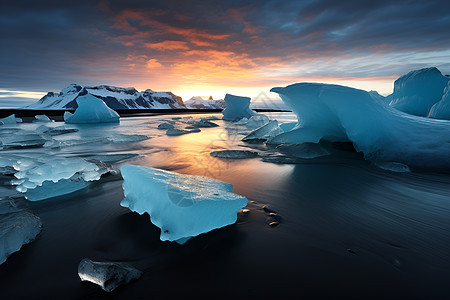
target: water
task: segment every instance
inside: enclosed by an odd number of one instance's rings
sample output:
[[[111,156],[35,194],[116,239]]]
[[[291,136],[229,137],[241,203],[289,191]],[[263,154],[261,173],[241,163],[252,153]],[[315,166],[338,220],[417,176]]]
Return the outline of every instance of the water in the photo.
[[[10,257],[0,268],[0,289],[7,298],[99,298],[107,296],[97,287],[88,283],[81,283],[76,272],[78,264],[83,258],[105,261],[126,261],[145,272],[141,279],[108,295],[113,298],[171,298],[188,297],[213,298],[332,297],[369,298],[373,297],[446,298],[450,296],[448,281],[450,277],[450,175],[415,173],[394,173],[377,168],[362,159],[360,153],[337,151],[328,157],[302,161],[298,164],[276,164],[264,162],[259,158],[240,160],[225,160],[211,157],[208,152],[226,149],[257,150],[263,155],[274,151],[261,144],[247,144],[239,141],[250,130],[214,119],[221,127],[203,128],[201,132],[171,138],[155,127],[164,120],[175,116],[162,116],[123,118],[120,125],[78,126],[80,132],[57,136],[60,140],[71,141],[72,146],[50,151],[55,155],[78,156],[133,153],[139,155],[114,165],[133,164],[160,168],[186,174],[203,175],[232,183],[234,192],[248,197],[250,214],[239,216],[237,224],[199,236],[183,246],[159,240],[159,229],[151,224],[147,215],[140,216],[120,206],[123,197],[121,175],[109,175],[85,189],[69,195],[34,203],[24,202],[43,221],[44,229],[35,241]],[[118,144],[98,142],[101,138],[115,133],[149,135],[151,139],[139,142]],[[267,226],[265,204],[283,218],[277,227]],[[281,121],[294,121],[296,117],[288,112],[270,115]],[[8,184],[2,184],[0,196],[18,195]],[[32,128],[35,124],[24,124]]]

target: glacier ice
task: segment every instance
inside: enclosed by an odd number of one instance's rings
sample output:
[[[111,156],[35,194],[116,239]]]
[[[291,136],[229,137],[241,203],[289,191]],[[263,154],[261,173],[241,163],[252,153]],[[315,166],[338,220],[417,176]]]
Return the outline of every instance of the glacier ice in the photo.
[[[148,167],[125,165],[120,168],[124,180],[123,187],[125,197],[120,204],[140,214],[147,212],[152,223],[161,229],[160,240],[177,241],[181,243],[194,236],[235,223],[237,219],[237,212],[247,204],[247,198],[232,193],[233,186],[231,184],[201,176],[184,175]]]
[[[35,120],[32,121],[35,122],[52,122],[54,121],[50,119],[45,115],[35,115]]]
[[[41,220],[30,212],[18,208],[11,199],[2,199],[0,202],[0,264],[6,261],[7,257],[13,253],[19,251],[22,245],[29,243],[34,240],[36,236],[40,233],[42,226]]]
[[[315,143],[311,143],[305,142],[306,143],[292,144],[282,144],[277,146],[276,149],[280,152],[291,157],[294,157],[306,159],[310,159],[329,155],[330,153],[329,151],[320,145]]]
[[[433,67],[412,71],[402,76],[395,81],[393,94],[388,97],[391,99],[390,106],[407,113],[418,116],[428,116],[431,108],[435,103],[441,100],[445,88],[450,78],[444,77],[437,68]]]
[[[430,118],[441,119],[450,120],[450,80],[444,91],[444,94],[439,102],[435,103],[430,110],[428,117]]]
[[[437,120],[409,115],[391,107],[384,102],[365,91],[337,85],[314,83],[297,83],[283,88],[279,87],[270,90],[277,93],[292,108],[298,119],[298,123],[292,130],[278,135],[267,141],[273,144],[313,142],[317,144],[320,140],[337,141],[352,141],[357,151],[363,152],[366,158],[373,161],[396,162],[404,164],[410,167],[448,171],[450,164],[450,142],[450,121]]]
[[[242,139],[244,141],[260,140],[264,141],[269,139],[282,133],[283,133],[283,131],[278,124],[278,120],[273,120],[268,123],[253,131]]]
[[[223,116],[223,120],[232,121],[237,121],[243,118],[249,118],[256,113],[249,108],[251,99],[248,97],[234,96],[236,95],[226,94],[225,99],[226,104],[226,108],[222,112]]]
[[[9,116],[4,118],[0,119],[0,125],[11,124],[16,124],[17,122],[17,118],[16,120],[15,114],[13,114]]]
[[[64,114],[66,124],[67,123],[102,123],[119,122],[120,117],[115,111],[111,109],[100,99],[89,94],[78,97],[76,101],[78,105],[78,107],[73,115]]]
[[[230,159],[240,159],[253,158],[258,156],[258,153],[253,151],[243,150],[222,150],[218,151],[214,151],[210,153],[211,156],[219,158]]]
[[[34,157],[17,156],[13,158],[8,162],[3,162],[3,165],[12,165],[15,171],[14,175],[16,179],[11,181],[12,184],[17,186],[16,190],[24,194],[25,198],[31,201],[38,201],[74,192],[87,186],[92,181],[99,180],[102,174],[108,171],[107,167],[99,163],[90,162],[82,158],[76,157],[57,157],[41,154]]]
[[[238,125],[244,125],[248,128],[255,129],[260,127],[268,123],[270,120],[266,115],[262,114],[256,114],[248,118],[243,118],[233,124]]]
[[[140,278],[143,273],[135,268],[125,263],[119,262],[98,262],[85,258],[79,263],[78,270],[78,274],[82,282],[83,281],[88,281],[98,285],[105,291],[110,292],[123,285],[127,284],[133,280]]]
[[[5,149],[13,149],[34,148],[38,148],[43,147],[47,140],[45,137],[32,131],[23,130],[14,134],[7,135],[3,133],[0,137],[1,146]]]

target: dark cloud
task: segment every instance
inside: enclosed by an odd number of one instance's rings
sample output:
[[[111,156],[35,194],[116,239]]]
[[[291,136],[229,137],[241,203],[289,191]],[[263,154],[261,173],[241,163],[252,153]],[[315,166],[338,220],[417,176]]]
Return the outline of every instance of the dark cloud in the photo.
[[[185,72],[197,65],[200,71],[222,68],[232,84],[239,71],[258,70],[251,76],[258,76],[264,68],[283,69],[291,77],[306,75],[329,76],[388,76],[402,73],[417,67],[436,65],[448,72],[450,68],[449,50],[450,42],[450,1],[336,1],[331,0],[311,1],[124,1],[115,0],[87,1],[17,1],[3,0],[0,6],[0,88],[36,91],[58,90],[69,83],[130,85],[139,81],[151,87],[156,86],[170,87],[170,80],[175,85],[182,81],[191,80]],[[212,78],[201,78],[194,72],[195,80],[209,84],[217,82]],[[220,74],[212,72],[218,81],[226,81]],[[253,81],[267,82],[268,78],[252,78]],[[310,66],[307,71],[300,66]]]

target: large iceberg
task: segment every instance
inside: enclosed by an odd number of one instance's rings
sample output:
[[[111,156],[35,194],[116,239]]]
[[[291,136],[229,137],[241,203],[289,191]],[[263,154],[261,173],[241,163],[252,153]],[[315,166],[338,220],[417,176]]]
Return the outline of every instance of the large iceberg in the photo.
[[[420,168],[448,171],[450,167],[450,121],[436,120],[409,115],[393,108],[376,97],[365,91],[342,86],[316,83],[297,83],[283,88],[281,87],[272,88],[271,91],[278,93],[285,102],[292,107],[298,119],[297,125],[291,130],[269,139],[268,143],[276,144],[312,142],[317,144],[320,140],[339,141],[351,141],[357,150],[364,153],[366,158],[375,162],[396,162]]]
[[[222,112],[223,116],[223,120],[232,121],[237,121],[243,118],[249,118],[256,113],[249,108],[251,99],[248,97],[234,96],[236,95],[226,94],[225,98],[226,108]]]
[[[120,117],[115,111],[111,109],[100,99],[89,94],[78,97],[76,101],[77,101],[78,107],[74,114],[66,115],[65,113],[64,118],[66,123],[102,123],[119,122]]]
[[[231,184],[201,176],[183,175],[148,167],[125,165],[120,168],[124,180],[123,187],[125,197],[120,204],[140,214],[147,212],[152,223],[161,229],[160,240],[176,241],[182,244],[190,238],[209,231],[235,223],[237,219],[237,212],[247,204],[247,198],[232,193],[233,186]]]
[[[20,250],[23,245],[31,242],[40,232],[42,228],[41,220],[36,216],[25,210],[18,208],[12,199],[0,199],[0,264],[6,261],[7,257],[13,253]]]
[[[441,119],[450,120],[450,80],[444,91],[444,94],[439,102],[435,103],[431,109],[428,116],[430,118]]]
[[[412,71],[407,74],[402,76],[395,81],[393,94],[388,97],[391,101],[390,106],[407,113],[419,116],[428,116],[430,110],[435,103],[441,100],[445,88],[450,78],[444,77],[437,68],[433,67]]]

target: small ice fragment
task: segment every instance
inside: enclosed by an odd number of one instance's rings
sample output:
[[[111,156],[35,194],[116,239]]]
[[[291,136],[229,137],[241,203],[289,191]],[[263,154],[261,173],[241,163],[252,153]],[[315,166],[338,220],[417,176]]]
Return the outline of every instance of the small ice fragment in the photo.
[[[174,124],[165,122],[166,123],[163,123],[159,124],[157,128],[160,129],[174,129]]]
[[[13,114],[5,118],[0,119],[0,125],[11,124],[16,124],[17,122],[15,116],[15,114]]]
[[[410,168],[406,165],[398,162],[376,162],[375,165],[379,168],[390,171],[400,173],[410,172]]]
[[[240,159],[253,158],[258,156],[258,153],[256,152],[245,150],[223,150],[219,151],[214,151],[210,153],[211,156],[219,158],[230,159]]]
[[[35,116],[35,120],[32,121],[34,122],[52,122],[54,121],[50,119],[45,115],[37,115]]]
[[[282,133],[283,133],[283,131],[278,125],[278,124],[277,120],[273,120],[268,123],[255,130],[241,140],[245,141],[258,140],[267,140],[272,137],[276,136]]]
[[[80,263],[78,267],[78,274],[82,282],[83,281],[88,281],[98,285],[107,292],[110,292],[121,286],[127,284],[133,280],[140,278],[143,273],[128,264],[116,262],[98,262],[85,258]]]

